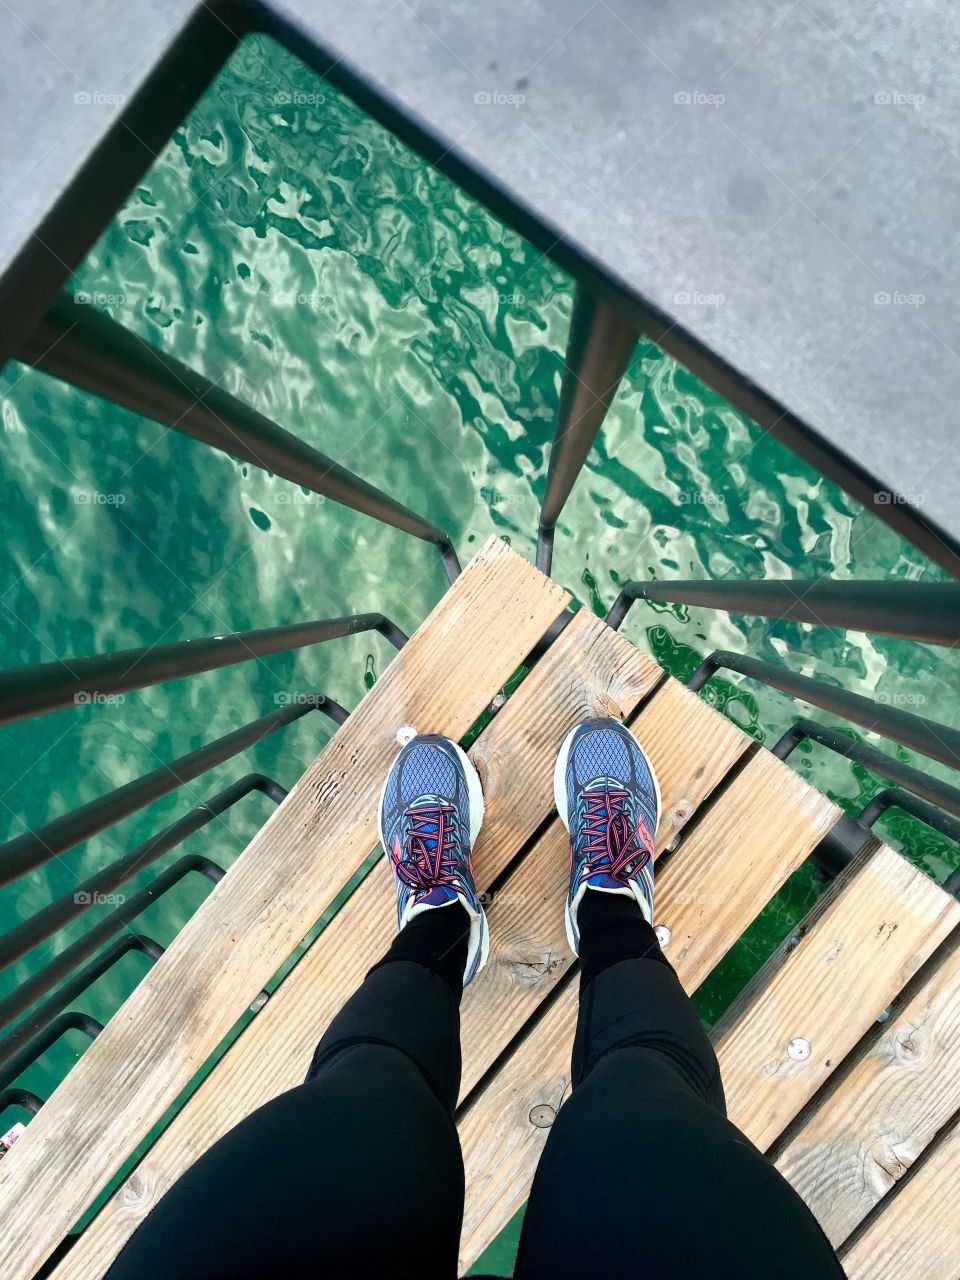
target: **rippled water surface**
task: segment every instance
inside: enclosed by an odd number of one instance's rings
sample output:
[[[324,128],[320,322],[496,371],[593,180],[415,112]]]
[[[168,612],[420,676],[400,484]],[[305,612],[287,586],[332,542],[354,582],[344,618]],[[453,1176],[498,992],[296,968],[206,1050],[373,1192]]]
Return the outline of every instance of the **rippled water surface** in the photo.
[[[260,38],[244,45],[126,203],[73,281],[73,288],[143,338],[176,356],[452,533],[463,561],[494,531],[531,557],[572,298],[571,280],[276,46]],[[4,667],[356,611],[381,610],[411,632],[445,590],[443,570],[429,547],[102,401],[11,363],[2,374],[4,447],[0,465],[6,535],[1,617]],[[651,345],[642,343],[560,523],[553,574],[586,606],[602,614],[629,577],[808,577],[940,579],[942,572]],[[0,730],[5,770],[0,817],[8,838],[101,794],[308,691],[323,691],[352,708],[388,662],[392,651],[380,637],[360,636],[129,695],[120,707],[85,706]],[[960,724],[958,655],[914,645],[690,609],[637,604],[623,632],[682,678],[714,647],[749,652],[876,698],[910,697],[910,710]],[[7,928],[243,773],[256,767],[290,787],[329,736],[330,724],[315,714],[0,893],[0,928]],[[712,1020],[814,897],[818,887],[803,869],[700,994],[701,1012]],[[758,740],[773,743],[799,713],[789,698],[717,678],[707,696]],[[228,866],[268,814],[269,800],[254,794],[158,865],[192,849]],[[818,751],[792,762],[839,803],[856,812],[883,784],[874,776]],[[877,830],[938,878],[958,861],[955,847],[895,810]],[[207,884],[194,876],[142,917],[142,930],[166,944],[207,893]],[[104,1019],[141,978],[146,962],[130,956],[80,1003]],[[85,1042],[73,1033],[22,1081],[46,1094]],[[39,948],[0,979],[1,996],[77,935],[76,927]]]

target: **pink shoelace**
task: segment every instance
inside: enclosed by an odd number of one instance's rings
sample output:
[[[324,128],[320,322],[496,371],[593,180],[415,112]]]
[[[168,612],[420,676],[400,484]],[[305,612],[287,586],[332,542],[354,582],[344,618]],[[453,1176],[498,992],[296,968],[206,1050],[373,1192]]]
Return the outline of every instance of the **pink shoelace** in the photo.
[[[406,811],[409,822],[405,849],[401,847],[399,839],[395,840],[391,858],[398,877],[407,885],[416,890],[425,890],[440,886],[456,886],[457,861],[452,849],[456,828],[455,810],[451,805],[425,804]]]
[[[579,880],[584,880],[596,874],[605,874],[624,883],[651,859],[653,848],[653,841],[642,814],[638,815],[637,824],[632,830],[627,809],[628,792],[624,790],[602,789],[584,792],[586,807],[583,823],[586,840],[584,852],[586,856]]]

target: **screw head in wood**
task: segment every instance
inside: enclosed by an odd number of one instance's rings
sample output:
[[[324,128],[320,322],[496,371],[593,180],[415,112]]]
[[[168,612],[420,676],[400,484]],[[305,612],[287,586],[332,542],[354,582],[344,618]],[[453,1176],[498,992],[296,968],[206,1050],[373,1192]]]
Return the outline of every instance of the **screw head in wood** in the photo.
[[[662,949],[666,949],[672,941],[672,932],[669,926],[661,924],[655,927],[655,931],[660,945]]]
[[[789,1057],[795,1061],[806,1061],[810,1056],[813,1048],[807,1039],[800,1037],[792,1038],[787,1047],[787,1052]]]
[[[541,1128],[547,1128],[552,1126],[557,1114],[556,1109],[548,1104],[537,1104],[530,1110],[529,1117],[530,1122],[536,1127]]]

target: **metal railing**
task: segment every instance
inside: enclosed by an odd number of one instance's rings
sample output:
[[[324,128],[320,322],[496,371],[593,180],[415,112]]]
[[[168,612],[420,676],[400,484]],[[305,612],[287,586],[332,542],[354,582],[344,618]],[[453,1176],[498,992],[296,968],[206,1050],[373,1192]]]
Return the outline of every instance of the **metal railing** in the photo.
[[[434,546],[450,583],[461,569],[452,536],[184,364],[93,308],[62,292],[20,347],[17,358],[37,369]],[[364,613],[83,657],[0,673],[0,723],[6,723],[365,631],[376,631],[399,649],[407,638],[384,614]],[[16,1085],[17,1077],[70,1029],[94,1038],[102,1024],[70,1009],[72,1002],[133,951],[154,962],[163,950],[154,940],[129,928],[143,911],[194,873],[215,884],[225,872],[208,858],[188,853],[71,942],[0,1001],[0,1081],[0,1108],[15,1105],[35,1114],[43,1100]],[[952,646],[960,640],[960,584],[820,582],[627,582],[606,618],[617,629],[635,600],[683,603]],[[562,514],[641,336],[635,326],[597,290],[578,282],[537,530],[536,565],[549,573]],[[313,709],[342,724],[348,712],[319,694],[269,713],[0,846],[1,888],[297,721]],[[954,840],[960,833],[960,790],[838,731],[802,718],[773,746],[784,760],[805,740],[837,753],[893,782],[857,815],[844,819],[813,856],[822,876],[835,874],[867,838],[870,826],[894,804]],[[75,892],[50,903],[0,939],[0,971],[16,962],[255,789],[279,805],[286,792],[262,774],[248,774],[86,880]],[[721,669],[738,672],[955,768],[960,760],[960,735],[954,729],[755,659],[720,650],[708,657],[688,683],[697,692]],[[544,636],[539,653],[561,632],[563,618]],[[960,891],[960,870],[944,882],[950,893]]]

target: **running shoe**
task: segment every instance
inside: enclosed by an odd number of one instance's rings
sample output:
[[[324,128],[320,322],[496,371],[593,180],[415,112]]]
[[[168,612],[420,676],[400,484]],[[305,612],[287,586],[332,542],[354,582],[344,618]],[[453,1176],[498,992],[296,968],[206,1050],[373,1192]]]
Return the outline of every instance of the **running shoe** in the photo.
[[[470,852],[481,825],[484,809],[480,780],[472,763],[456,743],[438,735],[427,734],[415,736],[399,751],[382,790],[379,814],[380,839],[392,867],[396,885],[399,929],[423,912],[461,902],[471,919],[464,987],[486,963],[489,946],[488,924],[474,882]]]
[[[633,735],[617,720],[593,717],[575,726],[565,738],[558,756],[553,780],[557,811],[571,835],[571,877],[565,915],[567,936],[574,954],[579,954],[578,906],[587,889],[634,896],[648,922],[653,924],[653,853],[660,808],[659,786],[651,764]]]

